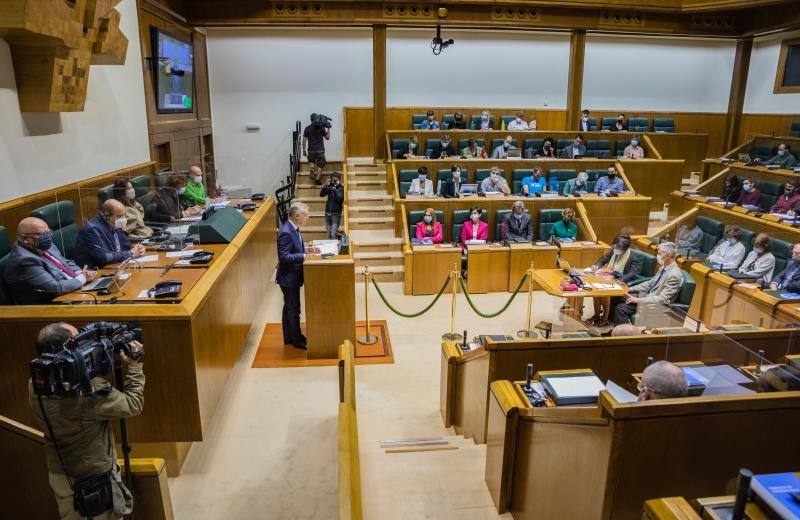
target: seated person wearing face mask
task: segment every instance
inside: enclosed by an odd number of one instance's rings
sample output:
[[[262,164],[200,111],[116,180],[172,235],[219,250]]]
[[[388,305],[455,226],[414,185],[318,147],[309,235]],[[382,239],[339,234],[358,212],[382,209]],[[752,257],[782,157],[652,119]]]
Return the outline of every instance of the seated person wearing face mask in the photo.
[[[617,170],[615,165],[609,165],[607,172],[607,176],[602,177],[595,183],[594,193],[603,196],[607,196],[612,193],[621,193],[624,189],[624,184],[621,178],[618,177]]]
[[[641,382],[637,386],[639,402],[653,400],[687,397],[688,393],[688,382],[682,369],[676,365],[666,360],[659,360],[646,367],[642,375]]]
[[[552,224],[549,234],[549,238],[567,241],[573,241],[577,239],[578,228],[575,222],[575,213],[573,209],[569,208],[565,208],[562,212],[562,219]]]
[[[186,189],[182,196],[186,206],[189,207],[205,204],[206,195],[205,186],[203,183],[203,173],[200,167],[195,165],[190,168],[189,180],[186,186]]]
[[[543,142],[542,147],[535,152],[536,157],[556,158],[556,147],[554,139],[551,137],[546,137]]]
[[[461,185],[463,181],[461,174],[461,168],[457,165],[451,165],[451,177],[447,179],[442,190],[442,194],[444,198],[456,198],[459,196]]]
[[[411,195],[418,195],[433,196],[434,194],[433,182],[427,178],[428,176],[428,168],[424,166],[418,167],[418,177],[412,180],[408,193]]]
[[[508,156],[508,150],[517,148],[513,144],[513,136],[508,135],[501,146],[498,146],[493,150],[491,158],[496,159],[506,159]]]
[[[623,132],[627,130],[625,123],[625,118],[624,114],[619,114],[616,122],[612,125],[610,130],[613,132]]]
[[[53,241],[53,236],[46,222],[36,217],[28,217],[19,222],[17,233],[17,242],[12,246],[4,272],[4,280],[9,289],[14,303],[24,305],[48,303],[58,296],[78,290],[86,283],[94,279],[97,273],[89,270],[86,265],[82,269],[73,261],[64,257]]]
[[[564,196],[569,196],[578,194],[587,193],[588,189],[588,174],[585,172],[579,172],[576,177],[567,181],[564,186],[563,193]]]
[[[473,138],[470,138],[467,146],[461,152],[462,157],[469,159],[472,158],[486,158],[486,153],[484,147],[478,145],[477,140]]]
[[[753,179],[747,178],[742,183],[742,190],[736,201],[736,205],[760,206],[762,198],[762,193],[757,188]]]
[[[561,156],[563,158],[571,159],[577,157],[584,157],[586,154],[586,146],[582,143],[584,143],[584,139],[583,135],[578,134],[575,138],[573,142],[570,146],[565,147],[562,151]]]
[[[510,243],[531,243],[533,239],[533,229],[530,215],[525,212],[523,201],[515,201],[512,206],[512,212],[506,218],[501,227],[501,238]]]
[[[441,244],[443,235],[441,224],[436,221],[436,215],[434,209],[430,208],[426,208],[424,215],[423,220],[416,224],[415,235],[418,240],[429,239],[433,244]]]
[[[792,169],[797,163],[797,159],[790,152],[790,146],[786,143],[781,143],[778,148],[777,155],[776,155],[762,164],[767,165],[777,165],[783,169]],[[757,160],[756,162],[761,162]]]
[[[196,212],[185,208],[180,196],[185,192],[186,182],[182,175],[172,174],[167,179],[164,187],[157,188],[154,193],[146,210],[147,220],[151,221],[168,223],[177,220]]]
[[[687,250],[691,252],[695,252],[699,251],[703,236],[703,232],[696,224],[695,218],[691,218],[681,225],[678,230],[676,236],[676,244],[679,250]]]
[[[640,274],[642,265],[642,258],[638,255],[633,255],[630,250],[631,240],[630,236],[622,234],[613,238],[612,249],[596,261],[593,270],[600,276],[610,276],[619,281],[626,284]],[[594,315],[590,322],[596,326],[604,326],[608,324],[611,299],[607,297],[593,298],[594,308]]]
[[[791,261],[787,263],[786,268],[778,275],[771,280],[770,288],[774,290],[781,290],[791,292],[796,292],[800,291],[800,243],[793,245]]]
[[[625,148],[623,154],[623,158],[628,159],[641,159],[645,157],[644,149],[640,145],[639,135],[634,135],[631,140],[630,144]]]
[[[649,280],[633,286],[629,288],[629,294],[623,297],[612,298],[613,315],[615,324],[630,323],[637,310],[639,304],[652,304],[667,305],[673,302],[678,296],[683,283],[683,275],[675,259],[677,248],[673,242],[663,242],[658,247],[656,262],[661,266],[654,276]]]
[[[135,190],[129,180],[123,177],[116,180],[113,187],[113,198],[121,202],[125,208],[125,214],[127,221],[124,230],[129,237],[140,238],[145,238],[149,237],[153,234],[153,230],[144,224],[144,210],[141,204],[135,200],[136,194]]]
[[[125,207],[118,200],[110,199],[102,204],[100,212],[89,220],[78,235],[76,246],[76,263],[101,268],[109,264],[121,262],[130,258],[140,256],[145,253],[145,247],[140,244],[132,245],[124,231],[127,220],[125,213]]]
[[[753,250],[747,255],[739,268],[739,272],[745,274],[755,277],[758,282],[769,283],[773,276],[775,261],[774,255],[770,252],[771,248],[771,241],[767,234],[763,233],[759,233],[753,240]]]
[[[481,115],[480,121],[478,125],[480,130],[486,130],[493,129],[493,123],[491,119],[490,115],[488,111],[483,111]]]
[[[783,194],[779,196],[775,203],[770,210],[770,213],[788,214],[789,212],[793,212],[796,208],[800,207],[800,193],[797,192],[795,182],[794,180],[790,180],[785,183],[784,192]]]
[[[706,261],[716,267],[720,267],[723,269],[735,269],[739,267],[743,260],[745,255],[745,245],[741,243],[742,232],[738,225],[727,225],[724,230],[723,237],[721,241],[713,248],[706,259]]]
[[[516,118],[509,123],[506,127],[507,130],[512,131],[529,130],[529,125],[524,119],[524,112],[520,111],[516,113]]]
[[[490,176],[482,181],[479,187],[481,193],[502,193],[505,195],[511,194],[506,180],[499,175],[499,168],[494,165],[491,169]]]
[[[400,154],[401,157],[409,158],[413,157],[418,156],[418,140],[417,136],[412,136],[409,140],[409,142],[406,149],[404,150],[401,149]]]
[[[538,167],[534,169],[532,177],[524,177],[521,184],[522,194],[526,196],[534,196],[535,194],[545,192],[547,189],[547,183],[542,168]]]
[[[474,240],[486,241],[488,238],[488,224],[480,220],[482,213],[482,209],[478,207],[473,207],[470,211],[470,220],[465,222],[462,228],[460,240],[461,238],[462,251],[464,251],[466,242]]]
[[[450,136],[448,134],[444,134],[441,138],[440,142],[435,145],[432,149],[431,156],[432,159],[459,156],[454,146],[452,145]]]
[[[579,123],[579,127],[580,131],[586,132],[591,131],[589,120],[590,113],[589,110],[583,110],[581,119]]]
[[[433,110],[428,110],[426,115],[426,119],[421,123],[421,130],[440,130],[439,122],[435,118],[435,114]]]
[[[448,129],[466,129],[467,127],[466,118],[462,112],[455,112],[453,119],[448,125]]]

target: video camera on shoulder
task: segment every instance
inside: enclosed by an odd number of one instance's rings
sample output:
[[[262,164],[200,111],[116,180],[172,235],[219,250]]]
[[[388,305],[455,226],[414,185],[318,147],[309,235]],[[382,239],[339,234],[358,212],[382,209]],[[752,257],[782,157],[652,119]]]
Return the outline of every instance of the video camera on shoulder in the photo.
[[[314,125],[326,128],[331,128],[332,123],[332,119],[327,116],[320,114],[313,113],[311,116],[311,121]]]
[[[30,369],[34,394],[45,396],[56,395],[66,396],[92,393],[91,378],[106,374],[114,369],[114,356],[121,351],[131,359],[138,360],[144,353],[143,349],[133,353],[128,344],[133,341],[141,341],[141,328],[135,323],[95,322],[86,325],[79,334],[65,342],[60,352],[46,353],[30,362]]]

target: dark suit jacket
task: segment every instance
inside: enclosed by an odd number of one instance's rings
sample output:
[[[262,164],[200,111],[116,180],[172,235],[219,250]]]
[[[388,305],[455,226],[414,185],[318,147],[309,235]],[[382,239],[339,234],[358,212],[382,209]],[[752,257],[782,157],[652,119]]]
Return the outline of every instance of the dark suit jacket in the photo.
[[[48,303],[58,296],[80,289],[82,284],[79,279],[70,277],[42,256],[23,247],[17,243],[12,248],[9,254],[4,272],[4,279],[16,304],[39,304]],[[54,244],[48,251],[50,255],[77,274],[81,272],[81,267],[63,256]]]
[[[642,258],[632,252],[628,261],[623,268],[622,273],[614,272],[613,274],[616,279],[624,283],[627,283],[639,275],[642,267]],[[613,255],[613,249],[610,250],[597,261],[595,265],[603,266],[607,264]]]
[[[442,196],[445,198],[455,198],[458,194],[458,190],[453,180],[452,176],[446,180],[443,188],[442,189]],[[464,183],[463,178],[459,184],[459,190],[461,185]]]
[[[153,195],[146,209],[146,219],[150,221],[159,222],[170,222],[175,219],[180,219],[184,207],[177,194],[174,190],[167,188],[157,189]]]
[[[796,269],[792,261],[789,261],[786,268],[776,277],[770,282],[778,284],[779,288],[786,291],[800,291],[800,265]],[[790,270],[794,271],[793,272],[790,278],[788,275]]]
[[[287,287],[297,287],[302,286],[304,282],[303,275],[303,265],[305,249],[299,230],[295,230],[291,223],[288,221],[281,226],[278,236],[278,257],[279,261],[277,271],[276,280],[279,285]]]
[[[77,264],[97,268],[101,268],[109,264],[121,262],[131,257],[130,249],[132,245],[123,230],[111,228],[99,213],[90,219],[78,235],[75,251],[75,259]],[[115,247],[118,241],[119,248]],[[115,234],[117,239],[115,242]]]
[[[440,158],[443,151],[445,157],[450,157],[459,155],[451,141],[446,147],[442,147],[441,143],[436,144],[432,149],[431,156],[432,159]]]
[[[523,213],[519,225],[517,222],[512,212],[505,220],[501,229],[502,237],[509,242],[526,243],[532,242],[533,238],[533,229],[530,215],[526,213]]]

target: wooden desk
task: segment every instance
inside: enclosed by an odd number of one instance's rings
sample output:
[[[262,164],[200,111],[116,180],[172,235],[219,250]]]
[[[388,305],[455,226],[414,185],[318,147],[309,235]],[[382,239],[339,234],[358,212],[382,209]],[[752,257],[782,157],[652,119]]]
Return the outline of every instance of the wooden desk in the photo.
[[[613,279],[608,279],[592,274],[581,274],[580,277],[586,284],[595,283],[614,283],[621,286],[623,289],[594,289],[590,291],[583,290],[573,291],[564,291],[559,287],[564,278],[569,276],[564,271],[559,269],[541,270],[537,269],[534,273],[534,279],[544,291],[551,295],[563,298],[604,297],[608,297],[621,296],[627,294],[627,287],[622,283]]]
[[[423,295],[434,294],[438,292],[455,266],[457,270],[461,269],[461,248],[438,244],[436,245],[412,245],[413,255],[413,265],[412,288],[411,295]],[[452,291],[452,280],[447,285],[445,292]],[[460,283],[455,289],[460,292]]]
[[[526,244],[519,243],[515,244],[509,244],[509,260],[508,291],[512,292],[516,289],[523,274],[533,265],[535,269],[549,269],[556,266],[556,259],[558,247],[549,245],[531,244]],[[521,290],[527,290],[530,281],[528,279]],[[534,285],[534,290],[538,290],[538,286]]]
[[[108,295],[100,295],[95,292],[90,293],[77,291],[60,296],[52,301],[56,303],[73,303],[77,302],[94,303],[94,298],[90,295],[95,295],[99,302],[104,302],[115,298],[119,301],[127,301],[161,303],[173,303],[181,301],[205,273],[205,269],[181,269],[171,270],[168,274],[163,274],[163,269],[134,269],[129,271],[130,278],[124,285],[121,291],[116,293],[112,292]],[[175,298],[156,299],[148,296],[140,297],[140,293],[153,287],[158,283],[167,280],[180,280],[182,284],[180,292]],[[115,273],[114,269],[101,269],[98,275],[111,274]]]
[[[467,245],[467,289],[470,294],[476,294],[492,292],[506,292],[509,284],[509,248],[500,244]]]
[[[270,198],[248,220],[231,242],[207,269],[173,269],[165,278],[184,277],[195,282],[182,295],[181,301],[166,305],[143,303],[107,305],[71,305],[7,306],[0,315],[0,336],[13,339],[13,343],[0,350],[0,366],[4,367],[0,396],[0,414],[27,425],[33,425],[27,394],[28,364],[36,356],[35,339],[41,327],[52,322],[65,321],[80,326],[92,321],[137,321],[141,324],[146,351],[145,372],[147,377],[146,402],[142,415],[128,420],[129,435],[136,448],[136,456],[158,456],[166,459],[170,476],[178,475],[191,443],[203,440],[233,367],[238,360],[248,332],[266,293],[280,290],[269,281],[275,265],[277,236],[274,198]],[[143,269],[140,275],[160,277],[159,269]]]
[[[341,255],[328,259],[323,259],[316,255],[309,255],[304,263],[305,313],[308,359],[335,359],[338,355],[338,348],[346,339],[355,345],[355,266],[351,255]]]
[[[185,252],[206,251],[215,253],[209,264],[178,264],[177,261],[183,259],[178,257],[166,257],[167,253],[163,251],[148,250],[144,256],[158,255],[158,260],[151,262],[143,262],[138,265],[143,269],[162,269],[170,265],[172,269],[195,268],[206,268],[216,262],[222,252],[229,245],[225,244],[207,244],[203,245],[197,244],[183,250]],[[120,264],[111,264],[105,267],[111,269],[115,268]]]
[[[574,267],[586,267],[594,265],[596,261],[604,255],[610,248],[608,245],[602,242],[597,243],[584,241],[579,241],[575,242],[567,242],[565,243],[559,242],[560,253],[560,257]]]

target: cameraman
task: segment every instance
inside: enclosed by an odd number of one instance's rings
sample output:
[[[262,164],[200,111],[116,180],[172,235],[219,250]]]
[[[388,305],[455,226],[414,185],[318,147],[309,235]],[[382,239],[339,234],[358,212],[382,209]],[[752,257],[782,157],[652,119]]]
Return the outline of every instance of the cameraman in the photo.
[[[77,396],[41,396],[40,402],[29,380],[29,400],[34,417],[40,428],[44,432],[50,485],[54,492],[61,520],[76,520],[84,517],[74,509],[73,494],[76,481],[89,476],[102,474],[110,471],[110,485],[113,502],[105,513],[92,517],[96,519],[119,519],[132,512],[133,502],[131,492],[125,487],[122,480],[110,424],[111,420],[137,416],[142,412],[145,378],[141,364],[120,353],[117,358],[127,365],[124,391],[120,392],[101,376],[91,379],[93,393]],[[37,348],[40,355],[60,351],[67,341],[78,334],[78,330],[71,325],[64,323],[49,324],[41,330],[37,339]],[[132,352],[139,352],[144,347],[137,340],[128,343]]]
[[[308,160],[310,167],[310,177],[317,186],[321,185],[320,179],[322,171],[326,164],[324,140],[330,140],[330,125],[323,125],[321,121],[324,117],[317,114],[311,114],[311,124],[305,127],[302,140],[303,154]]]
[[[332,172],[328,183],[320,190],[320,197],[327,197],[325,212],[325,222],[326,230],[329,239],[337,239],[337,235],[340,222],[344,199],[344,186],[341,184],[338,172]]]

